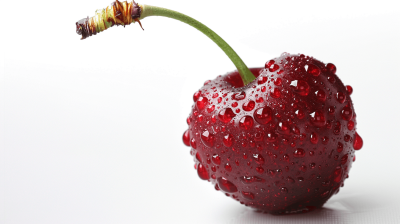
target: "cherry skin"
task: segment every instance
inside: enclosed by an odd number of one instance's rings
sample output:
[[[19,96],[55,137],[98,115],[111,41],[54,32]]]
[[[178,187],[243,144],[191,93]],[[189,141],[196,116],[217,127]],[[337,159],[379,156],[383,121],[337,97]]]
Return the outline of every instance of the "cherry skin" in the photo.
[[[202,160],[195,159],[199,177],[212,183],[215,188],[237,201],[250,207],[267,212],[279,214],[301,212],[320,207],[333,195],[338,192],[349,172],[355,157],[355,150],[359,150],[363,144],[362,138],[356,131],[356,118],[350,94],[354,91],[343,84],[336,74],[336,66],[330,63],[326,64],[306,55],[296,55],[282,54],[281,57],[267,61],[264,67],[250,69],[256,78],[245,87],[238,72],[234,71],[210,81],[193,95],[194,105],[188,119],[189,128],[183,135],[184,144],[192,147],[191,155]],[[209,165],[204,161],[210,161]]]

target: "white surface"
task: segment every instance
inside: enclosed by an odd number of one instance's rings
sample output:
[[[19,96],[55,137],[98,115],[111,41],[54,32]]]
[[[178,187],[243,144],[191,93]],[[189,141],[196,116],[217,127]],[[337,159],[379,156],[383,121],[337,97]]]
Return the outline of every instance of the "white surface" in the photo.
[[[215,191],[211,185],[197,177],[188,148],[183,145],[181,139],[192,102],[192,94],[207,80],[234,69],[233,64],[213,43],[194,29],[177,21],[158,18],[143,19],[144,32],[136,25],[116,27],[82,41],[75,31],[75,22],[110,4],[111,0],[71,0],[62,2],[50,1],[16,1],[3,3],[0,92],[0,223],[10,224],[23,223],[98,223],[256,223],[399,223],[400,196],[398,131],[399,123],[399,91],[400,9],[395,1],[235,1],[207,1],[149,0],[138,3],[167,7],[192,16],[207,25],[223,37],[238,53],[249,67],[261,67],[268,60],[285,52],[307,54],[325,62],[334,63],[343,82],[355,88],[352,97],[357,114],[358,132],[364,139],[364,147],[359,152],[344,188],[325,205],[324,209],[301,215],[275,216],[257,213]]]

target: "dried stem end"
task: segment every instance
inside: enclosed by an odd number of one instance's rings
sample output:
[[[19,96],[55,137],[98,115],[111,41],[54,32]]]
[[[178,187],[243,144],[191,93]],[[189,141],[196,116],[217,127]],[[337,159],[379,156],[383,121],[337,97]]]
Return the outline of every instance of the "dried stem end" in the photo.
[[[129,3],[125,2],[120,2],[117,0],[106,8],[101,10],[96,10],[96,15],[90,18],[89,17],[79,20],[76,24],[76,30],[77,34],[82,35],[81,40],[96,34],[105,30],[115,25],[124,25],[122,26],[128,25],[137,21],[141,26],[139,19],[142,12],[142,8],[138,4],[133,1]]]

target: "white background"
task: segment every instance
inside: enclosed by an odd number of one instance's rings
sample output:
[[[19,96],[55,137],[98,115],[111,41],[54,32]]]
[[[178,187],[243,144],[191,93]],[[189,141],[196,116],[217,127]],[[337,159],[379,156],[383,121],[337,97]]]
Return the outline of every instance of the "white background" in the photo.
[[[22,1],[2,2],[0,101],[0,223],[10,224],[57,223],[319,223],[400,223],[399,140],[400,8],[395,1],[292,1],[255,1],[220,0],[216,1],[148,0],[140,3],[165,7],[185,13],[201,21],[222,36],[237,52],[249,67],[262,67],[266,61],[285,52],[310,55],[326,63],[331,62],[336,65],[339,77],[354,88],[352,96],[357,114],[358,132],[364,140],[364,147],[356,153],[357,158],[341,192],[330,199],[323,209],[303,215],[275,216],[257,213],[214,190],[211,184],[198,178],[189,150],[182,142],[182,133],[187,129],[186,118],[190,111],[193,93],[207,80],[234,70],[234,66],[216,45],[196,30],[180,22],[165,18],[150,17],[143,20],[144,32],[136,24],[125,27],[113,27],[102,33],[82,41],[75,31],[75,22],[110,4],[112,0]]]

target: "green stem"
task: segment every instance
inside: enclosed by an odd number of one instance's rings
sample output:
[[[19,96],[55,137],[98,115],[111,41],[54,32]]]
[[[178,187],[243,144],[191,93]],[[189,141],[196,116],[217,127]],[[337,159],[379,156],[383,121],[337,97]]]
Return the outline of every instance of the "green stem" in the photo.
[[[139,19],[141,20],[146,17],[153,16],[161,16],[170,18],[178,20],[187,24],[197,29],[207,36],[217,44],[225,53],[235,65],[243,81],[244,85],[246,85],[255,79],[255,77],[250,71],[243,61],[229,45],[218,35],[213,31],[203,24],[196,20],[188,16],[178,12],[171,10],[159,7],[147,5],[141,5],[143,10],[141,15]]]

